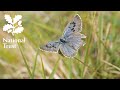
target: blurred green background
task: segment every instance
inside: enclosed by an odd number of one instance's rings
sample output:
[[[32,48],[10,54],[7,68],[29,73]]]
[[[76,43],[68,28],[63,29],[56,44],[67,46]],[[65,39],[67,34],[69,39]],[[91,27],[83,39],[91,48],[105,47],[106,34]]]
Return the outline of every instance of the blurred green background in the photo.
[[[112,11],[61,11],[11,11],[1,11],[0,14],[0,78],[19,78],[21,79],[26,78],[45,79],[43,78],[49,79],[47,78],[54,79],[107,79],[111,78],[112,79],[116,79],[120,78],[120,12],[116,11],[112,12]],[[72,20],[75,14],[79,14],[82,18],[83,28],[81,33],[87,36],[87,38],[83,40],[86,42],[86,45],[80,48],[76,56],[76,58],[70,58],[62,57],[61,55],[53,53],[49,53],[38,50],[40,46],[43,45],[52,40],[53,41],[58,39],[62,34],[65,27],[70,20]],[[9,14],[12,18],[16,15],[22,15],[22,25],[24,29],[23,33],[16,35],[16,38],[23,38],[24,37],[26,38],[26,42],[16,47],[18,48],[13,49],[3,48],[3,38],[15,38],[10,34],[6,33],[8,32],[3,32],[3,26],[7,23],[4,18],[4,14]],[[80,60],[81,62],[77,61]]]

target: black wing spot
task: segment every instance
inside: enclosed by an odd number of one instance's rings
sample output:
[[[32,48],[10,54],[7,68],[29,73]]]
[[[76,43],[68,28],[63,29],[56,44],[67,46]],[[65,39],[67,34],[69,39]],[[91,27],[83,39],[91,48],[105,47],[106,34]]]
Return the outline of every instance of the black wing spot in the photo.
[[[44,45],[48,48],[51,48],[53,46],[51,44],[47,45],[49,44]]]
[[[75,30],[71,30],[74,32],[75,32]]]
[[[76,23],[74,21],[73,24],[74,26],[73,27],[77,26],[76,25]]]
[[[56,48],[54,45],[52,47]]]
[[[75,32],[75,29],[73,28],[72,27],[71,31]]]
[[[73,27],[77,26],[76,25],[76,24],[77,23],[73,22],[69,24],[73,24]]]
[[[73,30],[74,30],[74,28],[70,29]]]

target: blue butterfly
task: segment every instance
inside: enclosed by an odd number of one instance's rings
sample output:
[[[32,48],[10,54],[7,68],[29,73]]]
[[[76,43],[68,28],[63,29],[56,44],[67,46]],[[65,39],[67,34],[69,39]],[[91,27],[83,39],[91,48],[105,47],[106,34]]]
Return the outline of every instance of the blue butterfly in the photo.
[[[73,57],[77,54],[78,50],[80,47],[80,46],[84,46],[85,44],[85,43],[82,39],[82,38],[86,38],[86,37],[85,35],[80,33],[82,30],[82,22],[81,18],[78,14],[76,15],[75,15],[72,21],[68,23],[64,30],[64,32],[60,39],[56,41],[52,41],[43,46],[40,47],[41,50],[52,52],[58,53],[59,50],[64,56],[69,57]]]

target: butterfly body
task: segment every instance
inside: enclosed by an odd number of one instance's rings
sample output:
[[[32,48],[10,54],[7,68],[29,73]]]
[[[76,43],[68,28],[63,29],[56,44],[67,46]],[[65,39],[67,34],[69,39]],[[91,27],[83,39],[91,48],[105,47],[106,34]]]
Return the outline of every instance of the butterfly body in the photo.
[[[67,43],[67,41],[65,39],[61,38],[60,39],[60,43]]]
[[[80,33],[82,30],[82,22],[80,16],[77,14],[69,24],[68,22],[68,25],[66,27],[62,36],[59,40],[50,42],[45,45],[39,48],[42,50],[52,52],[58,53],[59,50],[64,56],[69,57],[73,57],[75,56],[77,52],[80,47],[80,46],[84,46],[85,44],[82,39],[82,38],[86,38],[86,37],[85,35]]]

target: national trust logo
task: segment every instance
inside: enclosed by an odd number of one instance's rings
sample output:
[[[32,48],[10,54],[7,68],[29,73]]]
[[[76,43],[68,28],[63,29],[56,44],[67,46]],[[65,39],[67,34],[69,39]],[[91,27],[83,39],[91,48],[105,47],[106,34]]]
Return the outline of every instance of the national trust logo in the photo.
[[[18,34],[23,32],[24,28],[22,26],[22,15],[14,15],[16,16],[12,19],[10,15],[5,14],[4,17],[7,22],[8,23],[3,26],[3,31],[9,33],[11,33],[13,37],[14,36],[16,35],[14,34]],[[3,42],[4,48],[16,48],[17,47],[17,43],[25,43],[25,38],[26,37],[17,39],[13,38],[9,38],[5,37],[7,38],[3,38]]]
[[[5,31],[9,33],[12,33],[13,37],[15,33],[16,34],[23,32],[24,29],[21,24],[22,24],[22,20],[21,22],[22,16],[20,15],[15,15],[15,17],[13,19],[9,16],[11,15],[6,15],[4,16],[6,21],[7,21],[8,24],[5,24],[3,27],[3,31]]]

